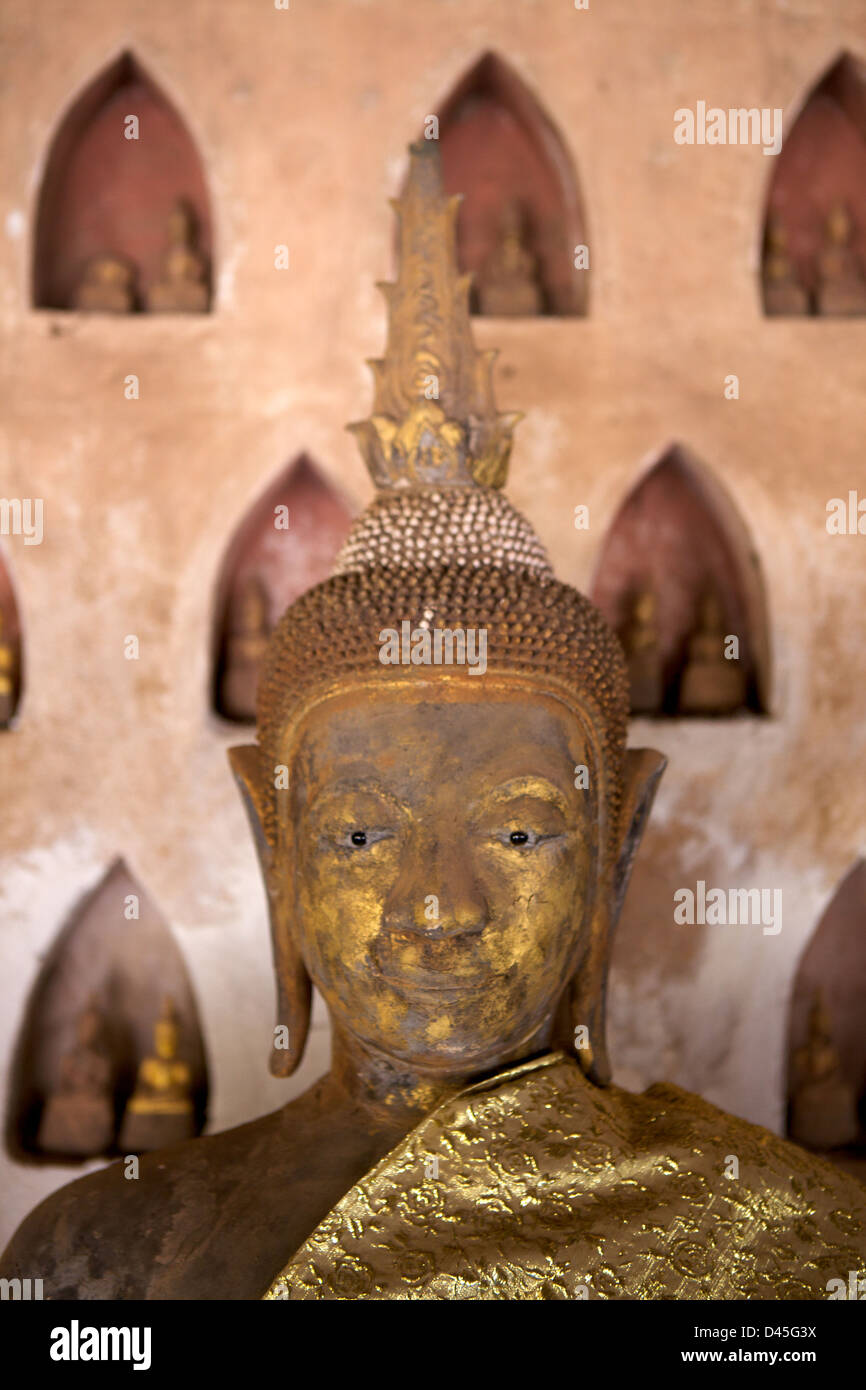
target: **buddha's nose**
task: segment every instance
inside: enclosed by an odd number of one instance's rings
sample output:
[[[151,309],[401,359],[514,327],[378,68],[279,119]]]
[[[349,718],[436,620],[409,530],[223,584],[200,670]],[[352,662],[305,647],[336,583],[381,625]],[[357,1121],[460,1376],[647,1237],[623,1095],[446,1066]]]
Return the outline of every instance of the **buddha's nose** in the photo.
[[[446,937],[481,932],[489,919],[488,903],[465,852],[455,843],[426,844],[412,848],[402,865],[400,873],[386,901],[383,916],[384,925],[390,932],[429,937]]]

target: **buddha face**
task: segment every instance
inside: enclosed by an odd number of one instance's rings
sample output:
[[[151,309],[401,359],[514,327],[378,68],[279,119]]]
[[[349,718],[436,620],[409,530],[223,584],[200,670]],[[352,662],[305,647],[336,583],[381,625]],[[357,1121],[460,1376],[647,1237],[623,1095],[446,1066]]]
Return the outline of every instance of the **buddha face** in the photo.
[[[448,698],[426,683],[423,692],[357,693],[326,702],[308,718],[292,764],[290,805],[278,855],[278,872],[291,872],[294,884],[294,932],[308,972],[324,996],[336,1021],[351,1035],[400,1061],[431,1071],[480,1070],[544,1045],[560,993],[587,949],[598,859],[596,791],[575,788],[575,765],[590,763],[578,721],[553,699],[491,691],[487,681],[484,693]]]

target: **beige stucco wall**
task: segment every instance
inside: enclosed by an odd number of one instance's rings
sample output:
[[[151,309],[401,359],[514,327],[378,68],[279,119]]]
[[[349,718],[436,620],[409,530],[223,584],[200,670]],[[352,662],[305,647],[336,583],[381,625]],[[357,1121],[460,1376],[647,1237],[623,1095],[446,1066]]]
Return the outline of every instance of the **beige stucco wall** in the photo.
[[[608,523],[642,467],[668,442],[679,439],[715,471],[733,497],[761,555],[773,641],[772,719],[634,725],[633,741],[661,747],[671,758],[622,924],[612,981],[613,1054],[627,1082],[665,1075],[754,1120],[780,1125],[785,1011],[798,956],[834,887],[864,846],[865,538],[826,535],[825,501],[866,483],[862,446],[866,324],[763,319],[756,282],[763,202],[773,162],[756,147],[682,147],[673,142],[674,109],[697,103],[782,107],[788,124],[811,86],[843,48],[866,53],[863,4],[605,0],[579,12],[563,0],[374,0],[294,0],[286,12],[263,0],[147,0],[10,1],[0,21],[0,168],[0,495],[44,498],[44,544],[3,538],[22,606],[28,683],[19,726],[2,738],[2,840],[0,846],[0,1056],[8,1058],[40,961],[67,912],[120,853],[177,931],[198,995],[212,1070],[212,1129],[236,1123],[279,1104],[326,1065],[323,1026],[302,1074],[285,1084],[268,1078],[272,990],[262,888],[224,750],[235,740],[208,712],[208,642],[214,589],[223,551],[247,506],[286,461],[304,448],[360,504],[372,493],[345,422],[366,415],[372,395],[363,359],[382,349],[384,318],[374,281],[389,275],[392,226],[387,201],[402,181],[406,145],[479,53],[494,47],[538,94],[576,159],[588,221],[592,274],[589,318],[477,324],[478,344],[500,347],[499,405],[527,410],[514,453],[510,497],[534,521],[562,577],[586,588]],[[28,308],[29,251],[41,168],[64,109],[104,63],[129,46],[180,110],[200,147],[214,204],[217,264],[216,312],[190,320],[90,318]],[[784,929],[674,927],[672,892],[696,881],[783,889]],[[0,1155],[4,1235],[68,1170],[19,1168]],[[590,531],[573,530],[575,504],[589,504]],[[124,635],[140,638],[141,660],[124,660]],[[289,245],[290,270],[274,270],[275,244]],[[140,376],[140,400],[123,398],[126,374]],[[727,374],[739,375],[740,400],[724,399]]]

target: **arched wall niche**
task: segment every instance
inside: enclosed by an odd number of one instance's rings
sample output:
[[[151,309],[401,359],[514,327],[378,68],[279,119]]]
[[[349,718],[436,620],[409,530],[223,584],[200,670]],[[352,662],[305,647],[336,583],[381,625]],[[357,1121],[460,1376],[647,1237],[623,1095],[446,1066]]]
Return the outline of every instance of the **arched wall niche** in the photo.
[[[445,192],[463,195],[457,226],[459,268],[475,273],[472,311],[486,313],[580,315],[587,313],[588,269],[575,269],[575,248],[588,242],[577,173],[562,136],[526,84],[498,54],[488,50],[468,70],[437,110]],[[537,307],[485,308],[480,301],[479,289],[496,253],[510,208],[516,212],[522,249],[532,261],[531,276],[539,290]]]
[[[842,1080],[853,1092],[855,1105],[859,1107],[859,1140],[853,1139],[850,1144],[866,1152],[866,859],[860,858],[841,882],[822,915],[799,961],[791,997],[788,1022],[786,1099],[791,1103],[798,1076],[797,1055],[806,1047],[809,1036],[810,1011],[819,995],[825,1008],[832,1044],[836,1051]],[[832,1106],[833,1098],[828,1087],[826,1093]],[[791,1113],[789,1104],[788,1119],[790,1128]]]
[[[33,300],[36,308],[73,309],[88,266],[98,257],[113,256],[134,270],[132,308],[146,307],[149,295],[164,277],[172,211],[181,202],[191,217],[189,248],[203,260],[204,309],[209,308],[213,245],[212,221],[204,171],[193,140],[177,111],[131,52],[124,52],[95,77],[61,120],[46,161],[38,203],[33,262]],[[139,139],[125,138],[126,116],[138,117]]]
[[[101,1016],[101,1044],[110,1061],[114,1114],[114,1138],[103,1152],[116,1152],[125,1107],[134,1087],[139,1062],[154,1053],[154,1027],[167,996],[171,997],[179,1027],[178,1056],[190,1065],[195,1132],[199,1134],[205,1122],[208,1090],[207,1064],[197,1007],[182,953],[165,920],[120,858],[113,863],[98,886],[74,910],[48,954],[28,1002],[13,1061],[5,1140],[9,1151],[19,1161],[63,1162],[63,1156],[49,1155],[40,1146],[40,1126],[47,1098],[56,1092],[63,1062],[77,1043],[80,1018],[93,1003]]]
[[[213,704],[217,713],[236,722],[252,722],[255,717],[255,693],[259,663],[270,632],[286,608],[304,591],[328,577],[337,553],[351,526],[352,509],[305,452],[291,462],[252,507],[239,525],[225,555],[217,586],[213,648]]]
[[[23,688],[23,639],[19,611],[9,570],[0,552],[0,732],[13,727],[20,705]]]
[[[630,650],[628,634],[641,595],[652,594],[652,616],[646,630],[652,635],[658,673],[658,703],[644,708],[633,699],[633,712],[666,715],[714,712],[682,706],[686,667],[695,657],[694,639],[700,639],[706,602],[713,595],[721,628],[717,641],[702,644],[715,654],[722,681],[730,664],[723,656],[725,636],[738,638],[737,677],[742,693],[738,704],[717,713],[767,712],[769,697],[769,641],[764,588],[757,554],[732,500],[707,468],[700,464],[682,445],[674,443],[640,477],[620,507],[605,538],[591,588],[592,599]]]
[[[762,295],[766,314],[863,315],[866,311],[866,73],[866,66],[847,52],[838,57],[811,90],[783,144],[774,165],[765,209]],[[846,210],[850,226],[846,237],[844,223],[837,223],[839,241],[834,244],[830,218],[840,206]]]

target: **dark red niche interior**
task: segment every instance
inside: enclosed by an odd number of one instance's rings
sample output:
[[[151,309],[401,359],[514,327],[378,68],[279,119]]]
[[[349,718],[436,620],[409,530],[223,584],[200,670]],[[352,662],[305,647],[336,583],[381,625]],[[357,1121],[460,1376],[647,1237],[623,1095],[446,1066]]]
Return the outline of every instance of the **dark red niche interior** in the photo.
[[[747,676],[747,708],[755,713],[767,711],[769,650],[764,592],[757,556],[732,501],[709,472],[691,459],[680,445],[674,445],[638,482],[620,507],[603,545],[591,591],[592,599],[617,632],[626,621],[634,592],[648,587],[656,594],[658,638],[665,678],[664,713],[676,712],[677,678],[686,658],[688,640],[697,625],[700,601],[708,586],[716,589],[722,604],[727,632],[738,635],[740,658]]]
[[[8,716],[0,725],[0,731],[8,727],[19,709],[23,688],[23,643],[19,613],[11,578],[2,554],[0,554],[0,615],[2,622],[0,629],[0,640],[10,649],[12,668],[12,682],[11,711],[4,702],[3,714]]]
[[[220,712],[219,692],[224,665],[227,632],[235,604],[250,578],[259,580],[266,599],[268,628],[273,628],[285,609],[303,592],[328,577],[337,553],[352,523],[352,511],[305,453],[287,466],[266,492],[254,503],[236,531],[226,554],[217,588],[213,698],[216,709]],[[276,529],[275,509],[281,505],[289,509],[289,529]]]
[[[777,217],[787,236],[787,250],[802,283],[811,291],[816,285],[816,262],[824,243],[824,224],[833,205],[841,201],[848,207],[855,228],[851,243],[866,266],[866,69],[847,54],[840,57],[817,84],[795,122],[776,160],[767,203],[767,219]]]
[[[65,116],[55,138],[45,170],[38,208],[33,283],[35,306],[68,309],[90,258],[107,252],[124,257],[137,266],[139,298],[159,278],[168,244],[168,219],[175,202],[181,198],[192,210],[196,226],[195,247],[212,266],[212,223],[204,173],[192,139],[175,109],[130,54],[124,54],[95,79]],[[124,135],[124,119],[131,114],[139,118],[139,140],[127,140]]]
[[[503,208],[510,200],[519,202],[526,221],[526,243],[538,260],[547,314],[577,315],[586,313],[588,271],[574,269],[574,247],[587,241],[576,172],[561,136],[521,78],[497,55],[489,51],[464,76],[438,111],[444,186],[447,193],[464,195],[458,218],[458,253],[461,270],[479,272],[496,245]]]
[[[788,1088],[790,1092],[794,1054],[807,1041],[809,1013],[817,990],[821,989],[830,1016],[833,1041],[838,1051],[842,1074],[860,1098],[861,1129],[866,1136],[866,1030],[863,1026],[863,1013],[866,996],[866,860],[859,859],[843,879],[819,921],[801,957],[791,998],[788,1037]]]
[[[58,1163],[37,1150],[36,1141],[44,1100],[56,1086],[62,1059],[75,1043],[78,1018],[93,999],[104,1019],[104,1035],[112,1062],[117,1128],[134,1085],[138,1063],[153,1052],[153,1026],[166,995],[172,995],[180,1027],[178,1055],[191,1066],[197,1133],[205,1123],[208,1089],[207,1064],[196,1003],[180,948],[166,922],[121,859],[115,862],[95,889],[75,909],[47,955],[27,1006],[13,1062],[5,1142],[14,1159]],[[124,916],[129,894],[139,898],[138,919]]]

